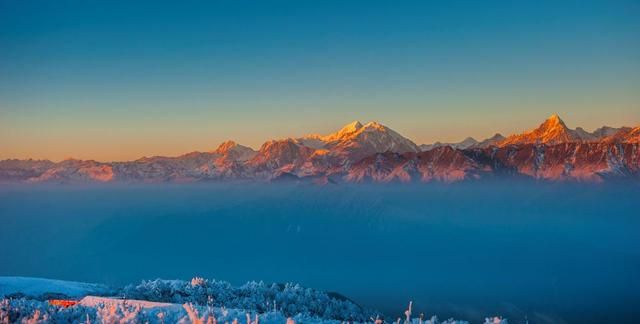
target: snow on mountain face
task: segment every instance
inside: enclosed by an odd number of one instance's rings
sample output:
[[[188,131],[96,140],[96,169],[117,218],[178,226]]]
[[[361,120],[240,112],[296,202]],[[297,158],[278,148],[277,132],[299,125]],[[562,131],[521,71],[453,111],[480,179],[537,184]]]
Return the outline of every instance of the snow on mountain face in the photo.
[[[133,181],[138,182],[189,182],[207,180],[217,180],[244,177],[244,163],[258,153],[248,147],[240,145],[232,141],[225,141],[216,150],[209,152],[193,152],[176,157],[164,157],[160,156],[140,159],[132,162],[124,162],[114,163],[115,172],[119,180],[127,182]]]
[[[255,168],[259,171],[273,170],[288,166],[293,167],[301,165],[314,153],[314,149],[299,144],[296,140],[290,139],[284,140],[274,140],[264,143],[256,155],[246,163],[251,167]]]
[[[610,136],[614,135],[619,132],[623,130],[627,130],[630,128],[621,127],[623,128],[616,128],[605,126],[603,126],[590,133],[578,126],[575,130],[576,135],[584,141],[597,141]]]
[[[436,142],[432,144],[424,144],[420,145],[421,151],[425,152],[439,147],[443,147],[447,146],[456,149],[464,150],[474,148],[484,148],[492,146],[496,146],[500,142],[505,140],[504,136],[498,133],[489,138],[483,140],[479,142],[472,137],[468,137],[464,140],[460,142],[454,143],[446,143]]]
[[[461,142],[460,142],[453,146],[453,148],[462,149],[466,149],[474,145],[478,144],[478,141],[471,137],[467,137],[466,139]]]
[[[607,137],[612,136],[621,131],[628,130],[630,129],[626,127],[616,128],[605,126],[604,126],[594,130],[595,131],[591,133],[596,139],[601,139]]]
[[[591,133],[587,132],[587,131],[580,127],[577,127],[574,131],[574,133],[580,140],[585,141],[593,141],[598,139],[596,136]]]
[[[380,153],[389,151],[397,153],[412,152],[419,152],[420,150],[416,144],[387,127],[377,122],[370,122],[364,125],[358,121],[353,121],[334,133],[325,136],[319,135],[309,135],[296,140],[301,144],[316,149],[326,149],[330,153],[347,159],[353,161],[368,155],[376,153]]]
[[[304,146],[319,150],[319,149],[323,149],[326,143],[326,142],[321,139],[321,136],[317,135],[310,135],[308,136],[296,139],[296,142]]]
[[[611,135],[604,138],[603,141],[607,143],[640,143],[640,126],[632,128],[624,127],[617,132]]]
[[[424,152],[439,147],[445,146],[446,144],[447,143],[436,142],[435,143],[429,144],[420,144],[419,146],[420,150]]]
[[[24,160],[10,159],[6,160],[0,161],[0,183],[5,182],[21,181],[27,179],[37,177],[55,165],[53,162],[46,160]]]
[[[635,127],[627,132],[625,136],[624,141],[626,143],[640,143],[640,127]]]
[[[358,121],[354,121],[342,127],[339,131],[328,135],[311,134],[297,139],[300,144],[316,149],[320,149],[324,148],[327,143],[338,140],[342,139],[346,139],[355,133],[364,126]]]
[[[69,159],[56,164],[37,176],[28,179],[28,182],[66,182],[70,181],[75,182],[109,182],[114,180],[115,174],[112,165],[89,160],[87,161]]]
[[[569,129],[557,114],[553,114],[543,123],[537,128],[519,135],[512,135],[497,144],[502,147],[509,145],[530,144],[547,144],[551,145],[568,142],[582,141],[582,138],[574,131]]]
[[[410,152],[419,152],[420,148],[413,142],[387,127],[377,122],[370,122],[364,125],[358,122],[354,122],[346,126],[337,133],[322,138],[326,143],[324,148],[336,155],[344,158],[350,161],[356,161],[372,154],[387,152],[401,153]]]
[[[347,173],[343,178],[350,182],[427,182],[437,181],[450,183],[478,177],[478,173],[483,172],[483,167],[479,165],[472,159],[459,150],[446,146],[442,146],[426,152],[415,153],[411,152],[402,154],[394,153],[379,153],[357,162]]]
[[[236,161],[246,161],[254,157],[258,153],[251,148],[244,146],[240,145],[233,141],[226,141],[221,144],[214,152],[221,155],[227,160]]]
[[[541,125],[532,131],[506,138],[499,134],[480,142],[470,137],[459,143],[447,144],[438,143],[422,154],[419,147],[396,132],[377,122],[362,124],[356,121],[329,135],[310,135],[303,138],[267,141],[258,152],[231,141],[223,142],[216,150],[209,152],[194,152],[175,157],[146,157],[134,161],[105,163],[93,161],[67,160],[60,162],[25,160],[0,160],[0,182],[47,182],[68,183],[101,182],[185,182],[241,179],[264,180],[305,178],[324,183],[336,181],[456,181],[484,176],[488,173],[518,175],[551,180],[571,179],[600,181],[605,177],[640,177],[640,127],[620,128],[602,127],[591,133],[580,128],[570,130],[557,115],[553,115]]]
[[[359,131],[364,127],[359,121],[353,121],[345,126],[337,132],[329,135],[320,137],[321,140],[326,143],[341,140],[346,140],[351,138]]]
[[[525,145],[521,147],[506,147],[496,152],[484,152],[488,155],[492,154],[499,164],[520,174],[539,179],[556,181],[569,180],[600,182],[609,178],[622,177],[637,178],[640,174],[640,153],[638,145],[629,143],[614,145],[599,142],[587,143],[572,142],[549,146]]]
[[[499,142],[503,141],[505,138],[504,136],[498,133],[495,134],[495,135],[480,142],[475,145],[471,146],[474,148],[484,148],[492,146],[496,146]]]
[[[463,141],[455,143],[446,143],[436,142],[432,144],[423,144],[419,146],[422,152],[423,151],[428,151],[435,148],[446,146],[456,149],[466,149],[477,145],[480,143],[472,137],[468,137],[463,140]]]
[[[567,127],[556,113],[548,118],[545,122],[535,129],[518,135],[512,135],[496,144],[500,146],[530,144],[545,144],[552,145],[564,143],[579,142],[595,142],[614,135],[627,128],[614,128],[606,126],[601,127],[590,133],[579,126],[574,130]]]

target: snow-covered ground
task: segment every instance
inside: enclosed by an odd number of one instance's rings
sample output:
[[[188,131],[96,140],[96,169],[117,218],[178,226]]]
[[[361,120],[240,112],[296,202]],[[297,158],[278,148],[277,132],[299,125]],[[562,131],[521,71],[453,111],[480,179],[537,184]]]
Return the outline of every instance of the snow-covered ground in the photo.
[[[56,295],[63,295],[69,297],[80,297],[92,294],[108,294],[111,290],[105,285],[68,281],[49,279],[25,277],[0,277],[0,296],[4,296],[18,294],[22,294],[28,297],[44,297]]]
[[[133,307],[146,308],[161,308],[182,307],[178,304],[166,303],[159,302],[155,302],[143,300],[135,300],[120,298],[109,297],[89,296],[84,296],[77,304],[88,307],[97,307],[101,305],[108,306],[123,304],[129,305]]]
[[[462,324],[468,322],[452,320],[439,321],[435,315],[429,318],[415,312],[410,302],[402,318],[385,319],[382,314],[364,308],[347,299],[291,284],[268,284],[251,282],[239,287],[234,287],[225,282],[195,278],[190,281],[174,280],[162,280],[144,281],[138,285],[130,285],[123,288],[112,289],[103,285],[35,278],[15,277],[0,277],[0,323],[208,323],[284,324],[307,323],[367,323],[380,324],[384,323],[421,324]],[[68,307],[53,305],[49,299],[57,299],[63,295],[75,304]],[[490,316],[484,323],[507,324],[506,320]]]

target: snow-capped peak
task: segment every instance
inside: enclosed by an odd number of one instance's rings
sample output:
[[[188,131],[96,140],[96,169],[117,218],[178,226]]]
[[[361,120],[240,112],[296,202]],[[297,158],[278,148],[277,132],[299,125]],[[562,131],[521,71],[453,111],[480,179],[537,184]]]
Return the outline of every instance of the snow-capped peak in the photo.
[[[404,153],[405,152],[419,152],[420,150],[416,144],[389,128],[377,122],[373,121],[363,125],[358,122],[352,123],[339,132],[322,138],[326,141],[325,147],[338,155],[345,156],[352,160],[356,160],[370,154],[388,152]]]
[[[254,150],[248,147],[238,144],[232,140],[228,140],[219,145],[215,152],[216,153],[224,156],[228,159],[232,160],[243,161],[247,160],[253,157],[256,153]]]
[[[217,154],[218,153],[223,154],[227,152],[237,146],[237,144],[235,141],[231,140],[227,140],[219,145],[217,149],[215,150]]]
[[[354,132],[363,127],[363,125],[358,121],[356,120],[344,126],[339,132],[340,133],[350,133]]]
[[[557,113],[553,113],[550,117],[548,117],[546,121],[558,124],[564,124],[564,123],[560,117]]]
[[[518,135],[512,135],[499,143],[499,146],[502,146],[518,144],[556,144],[568,142],[582,141],[581,136],[576,131],[569,129],[559,116],[557,114],[553,114],[535,129]]]
[[[568,129],[566,125],[563,120],[559,117],[559,115],[554,113],[548,118],[545,121],[541,126],[540,124],[540,128],[544,128],[548,130],[558,129],[556,128]]]
[[[369,122],[363,125],[363,124],[356,120],[348,124],[341,128],[338,132],[330,134],[325,136],[316,137],[326,143],[337,141],[342,141],[351,139],[356,137],[360,134],[364,132],[386,132],[393,131],[387,127],[375,121]]]
[[[361,130],[364,126],[360,122],[356,120],[342,127],[338,132],[330,134],[329,135],[320,137],[321,140],[325,142],[330,142],[338,140],[347,138],[351,136]]]
[[[343,156],[353,160],[365,156],[366,154],[381,153],[389,151],[397,153],[412,152],[419,152],[420,150],[416,144],[389,128],[379,122],[373,121],[363,124],[356,120],[344,126],[336,132],[324,136],[315,134],[302,137],[295,140],[298,144],[318,150],[323,150],[339,156]]]

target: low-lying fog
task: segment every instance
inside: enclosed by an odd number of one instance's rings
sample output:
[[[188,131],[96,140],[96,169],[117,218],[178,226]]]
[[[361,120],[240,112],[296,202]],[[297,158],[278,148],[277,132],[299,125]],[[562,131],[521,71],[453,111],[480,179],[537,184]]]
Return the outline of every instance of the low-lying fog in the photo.
[[[0,275],[32,276],[120,285],[145,279],[207,277],[239,283],[252,280],[271,282],[297,282],[308,287],[339,292],[361,304],[382,310],[393,319],[400,314],[409,300],[413,300],[415,312],[477,321],[483,316],[499,314],[515,320],[548,318],[551,322],[623,318],[637,315],[640,287],[640,187],[636,184],[596,185],[567,185],[502,182],[443,185],[355,185],[231,184],[115,186],[22,186],[0,188]]]

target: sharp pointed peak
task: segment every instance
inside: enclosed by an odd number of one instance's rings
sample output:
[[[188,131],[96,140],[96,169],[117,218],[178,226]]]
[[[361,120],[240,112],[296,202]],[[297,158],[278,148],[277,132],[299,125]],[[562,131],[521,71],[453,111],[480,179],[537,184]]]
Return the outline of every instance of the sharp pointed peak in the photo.
[[[352,127],[359,128],[363,126],[363,125],[360,121],[356,120],[353,121],[345,125],[345,127]]]
[[[358,131],[362,128],[363,128],[363,124],[359,121],[355,120],[345,125],[336,133],[327,136],[329,137],[333,137],[338,136],[338,137],[354,133]]]
[[[551,122],[557,124],[557,123],[564,124],[563,120],[560,117],[557,113],[554,113],[546,119],[546,122]]]
[[[539,128],[544,128],[544,129],[561,127],[563,128],[567,128],[566,124],[564,122],[557,113],[555,113],[550,116],[541,124]]]
[[[363,127],[363,125],[360,121],[356,120],[353,121],[343,126],[339,132],[340,133],[351,133],[356,131]]]

